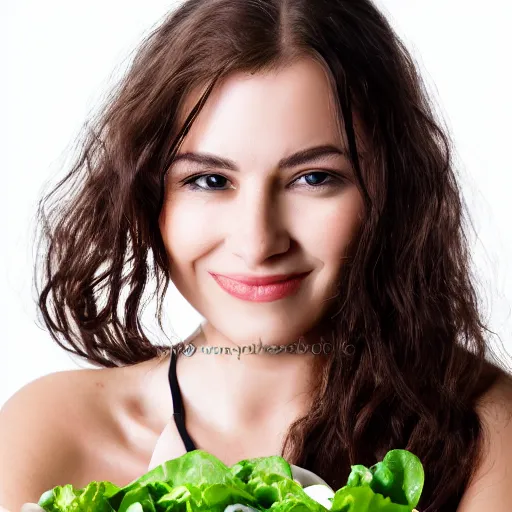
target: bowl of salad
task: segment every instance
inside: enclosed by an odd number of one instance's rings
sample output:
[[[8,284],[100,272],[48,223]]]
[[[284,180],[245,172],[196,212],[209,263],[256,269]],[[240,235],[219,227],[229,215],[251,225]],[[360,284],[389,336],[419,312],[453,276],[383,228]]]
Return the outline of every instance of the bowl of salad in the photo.
[[[75,489],[71,484],[55,487],[43,493],[37,504],[24,504],[22,512],[193,512],[197,511],[226,512],[413,512],[419,501],[424,483],[424,471],[420,460],[413,454],[405,450],[393,450],[387,453],[383,460],[368,468],[362,465],[353,465],[346,485],[334,491],[323,479],[306,469],[290,464],[280,456],[263,457],[243,460],[229,467],[213,455],[203,450],[194,450],[154,468],[136,480],[121,488],[108,481],[92,482],[82,489]]]

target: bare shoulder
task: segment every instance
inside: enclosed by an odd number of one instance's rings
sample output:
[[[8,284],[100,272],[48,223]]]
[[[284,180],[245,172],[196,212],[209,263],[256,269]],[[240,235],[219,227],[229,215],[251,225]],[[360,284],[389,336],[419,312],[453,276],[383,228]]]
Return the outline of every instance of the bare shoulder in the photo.
[[[41,494],[54,482],[64,476],[59,471],[72,470],[68,462],[77,458],[73,429],[67,413],[66,398],[78,377],[75,370],[47,375],[26,385],[17,392],[5,403],[0,412],[0,504],[10,510],[19,510],[23,502],[37,502]]]
[[[89,424],[86,418],[92,414],[91,407],[100,409],[102,400],[93,400],[95,388],[97,397],[102,395],[101,390],[106,388],[108,372],[101,370],[71,370],[50,374],[37,379],[26,385],[13,395],[4,405],[0,411],[0,504],[10,510],[18,510],[23,502],[37,501],[43,492],[57,485],[72,483],[79,469],[79,462],[82,458],[83,435]]]
[[[480,418],[483,430],[482,436],[481,459],[461,502],[458,512],[470,512],[482,510],[494,510],[498,512],[509,510],[510,503],[512,499],[512,376],[502,372],[493,385],[481,398],[477,406],[477,412]]]
[[[130,366],[115,368],[73,370],[49,374],[26,385],[8,400],[0,411],[0,506],[16,512],[23,503],[37,501],[43,492],[58,485],[72,484],[76,488],[80,488],[92,481],[109,481],[122,487],[146,472],[155,446],[172,409],[172,399],[168,388],[165,361],[150,360]]]

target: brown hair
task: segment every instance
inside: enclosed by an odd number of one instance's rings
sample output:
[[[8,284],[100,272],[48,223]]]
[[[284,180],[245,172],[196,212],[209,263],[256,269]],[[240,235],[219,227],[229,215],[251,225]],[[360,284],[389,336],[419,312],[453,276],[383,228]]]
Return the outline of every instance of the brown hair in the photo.
[[[364,199],[365,217],[351,260],[346,263],[332,320],[337,350],[323,370],[323,385],[310,413],[291,426],[283,451],[290,462],[313,470],[336,489],[345,484],[352,463],[372,465],[390,449],[407,448],[419,456],[426,469],[426,482],[419,510],[454,511],[480,457],[482,430],[475,404],[500,372],[486,362],[487,342],[475,291],[463,221],[464,207],[455,177],[450,140],[437,123],[425,89],[409,52],[370,0],[189,0],[168,16],[143,42],[128,72],[96,120],[86,126],[84,145],[70,172],[41,203],[39,212],[44,228],[42,241],[47,241],[38,307],[52,336],[61,347],[104,367],[132,364],[159,356],[169,347],[152,344],[141,323],[142,295],[149,281],[155,282],[160,326],[163,299],[169,283],[169,264],[158,226],[158,217],[163,201],[163,177],[190,126],[217,80],[235,72],[256,72],[278,68],[305,54],[320,60],[329,74],[348,142],[356,180]],[[371,159],[358,161],[352,114],[357,111],[371,143]],[[204,88],[204,94],[181,127],[178,116],[186,97],[197,87]],[[59,191],[66,195],[49,205]]]

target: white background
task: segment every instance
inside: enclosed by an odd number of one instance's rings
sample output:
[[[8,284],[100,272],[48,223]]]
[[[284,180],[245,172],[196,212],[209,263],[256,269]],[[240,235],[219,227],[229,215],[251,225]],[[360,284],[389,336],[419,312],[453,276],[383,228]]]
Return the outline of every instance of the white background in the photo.
[[[78,367],[77,363],[53,341],[38,321],[32,284],[34,260],[33,251],[34,218],[38,200],[49,181],[53,183],[66,172],[73,142],[88,114],[94,111],[129,62],[131,53],[144,36],[176,2],[159,0],[134,1],[120,0],[90,0],[83,2],[64,0],[4,0],[0,6],[2,64],[0,90],[2,119],[0,141],[2,162],[0,196],[2,227],[0,242],[0,406],[23,385],[47,373]],[[510,312],[512,293],[512,231],[509,227],[512,216],[512,131],[510,127],[512,112],[510,63],[512,48],[512,1],[489,0],[484,3],[468,0],[378,0],[380,6],[414,55],[442,116],[456,144],[456,155],[463,178],[464,195],[469,205],[477,235],[473,247],[475,268],[480,280],[479,292],[492,330],[498,334],[494,344],[501,350],[500,343],[512,354],[512,323]],[[174,291],[169,298],[170,314],[165,332],[184,337],[195,328],[201,317]],[[145,318],[151,324],[150,310]]]

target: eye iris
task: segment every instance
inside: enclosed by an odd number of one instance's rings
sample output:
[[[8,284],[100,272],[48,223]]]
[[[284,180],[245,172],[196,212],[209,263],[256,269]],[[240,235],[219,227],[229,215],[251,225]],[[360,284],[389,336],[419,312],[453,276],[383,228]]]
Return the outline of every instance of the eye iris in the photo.
[[[313,173],[305,176],[306,182],[310,185],[317,185],[322,183],[326,178],[326,174],[322,173]]]
[[[225,179],[224,177],[217,175],[208,175],[205,180],[208,187],[211,188],[222,188],[225,184],[226,177]]]

